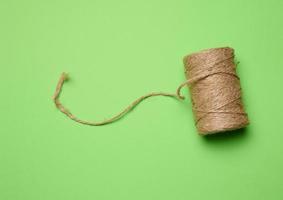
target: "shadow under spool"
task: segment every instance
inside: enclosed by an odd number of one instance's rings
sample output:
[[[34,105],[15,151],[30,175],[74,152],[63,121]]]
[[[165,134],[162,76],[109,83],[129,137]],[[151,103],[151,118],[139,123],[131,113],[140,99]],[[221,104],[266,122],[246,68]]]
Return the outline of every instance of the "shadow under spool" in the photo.
[[[191,80],[189,87],[191,95],[192,107],[194,115],[196,127],[201,135],[205,135],[239,129],[248,125],[249,123],[248,117],[245,111],[241,98],[241,93],[240,80],[236,73],[236,65],[234,61],[234,49],[227,47],[222,48],[212,48],[188,55],[183,59],[185,68],[185,73],[187,80]]]

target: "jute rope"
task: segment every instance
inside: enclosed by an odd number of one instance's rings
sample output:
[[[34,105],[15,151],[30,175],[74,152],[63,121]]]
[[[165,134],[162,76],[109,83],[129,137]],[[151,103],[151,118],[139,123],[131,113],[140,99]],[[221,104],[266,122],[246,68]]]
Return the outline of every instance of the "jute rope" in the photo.
[[[199,133],[204,135],[233,130],[245,127],[249,124],[248,116],[244,110],[244,107],[241,98],[241,93],[240,80],[236,73],[236,65],[234,61],[234,49],[227,47],[223,48],[216,48],[204,50],[187,56],[184,59],[185,72],[187,80],[191,80],[189,87],[191,94],[192,105],[195,118],[195,123]],[[197,81],[192,81],[195,77]],[[203,77],[201,78],[196,78],[197,77]]]
[[[150,97],[159,96],[164,96],[171,97],[179,99],[184,99],[184,97],[179,94],[175,94],[162,92],[155,92],[147,94],[138,98],[130,104],[123,110],[117,114],[110,118],[97,122],[93,122],[82,120],[78,118],[74,115],[66,108],[63,106],[59,99],[60,94],[62,90],[62,87],[64,83],[67,79],[68,78],[67,74],[63,72],[58,82],[53,99],[54,102],[57,108],[71,119],[77,122],[82,124],[94,126],[98,126],[108,124],[117,121],[130,111],[141,102],[146,99]]]
[[[176,93],[155,92],[147,94],[138,98],[130,104],[123,110],[111,118],[96,122],[87,121],[80,119],[74,115],[66,108],[62,104],[59,99],[60,94],[64,83],[68,78],[66,73],[62,73],[57,85],[53,99],[56,106],[59,110],[71,119],[79,123],[87,125],[98,126],[108,124],[117,121],[139,104],[141,102],[149,97],[162,96],[172,97],[181,100],[185,99],[181,94],[181,89],[188,84],[190,87],[193,110],[195,118],[195,123],[200,134],[208,134],[241,128],[248,124],[247,114],[244,111],[241,98],[239,79],[236,74],[235,69],[233,49],[226,47],[228,48],[220,48],[204,50],[198,53],[192,54],[184,58],[185,72],[187,80],[178,87]]]

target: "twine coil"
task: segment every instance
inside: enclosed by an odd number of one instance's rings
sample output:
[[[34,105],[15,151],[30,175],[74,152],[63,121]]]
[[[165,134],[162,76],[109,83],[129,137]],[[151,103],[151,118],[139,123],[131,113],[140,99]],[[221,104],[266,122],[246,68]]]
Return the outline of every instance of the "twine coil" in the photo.
[[[181,94],[181,89],[188,84],[190,91],[193,111],[195,120],[195,124],[200,134],[204,135],[227,131],[234,130],[247,126],[249,122],[247,115],[244,110],[243,104],[241,100],[241,91],[239,78],[236,73],[236,65],[234,62],[234,49],[227,47],[223,48],[216,48],[204,50],[187,56],[184,59],[185,73],[187,80],[178,86],[176,93],[156,92],[147,94],[138,98],[130,104],[122,111],[110,118],[102,121],[94,122],[83,120],[74,115],[60,102],[59,97],[64,83],[68,78],[66,73],[62,73],[57,85],[53,99],[56,107],[63,113],[71,119],[82,124],[96,126],[105,125],[117,121],[129,112],[141,102],[149,97],[162,96],[172,97],[181,100],[185,99]]]
[[[240,80],[236,73],[236,65],[234,61],[234,49],[227,47],[223,48],[216,48],[204,50],[187,56],[184,59],[185,73],[188,80],[190,80],[189,88],[191,93],[192,107],[195,118],[195,123],[199,133],[203,135],[239,129],[248,125],[249,123],[248,117],[245,111],[241,98],[241,93]]]

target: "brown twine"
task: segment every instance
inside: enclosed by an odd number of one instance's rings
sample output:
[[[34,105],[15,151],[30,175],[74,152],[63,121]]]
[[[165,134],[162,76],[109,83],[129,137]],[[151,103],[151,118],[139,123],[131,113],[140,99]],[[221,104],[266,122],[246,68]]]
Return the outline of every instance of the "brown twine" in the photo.
[[[184,97],[179,94],[175,94],[162,92],[155,92],[147,94],[138,98],[130,104],[123,110],[114,116],[108,119],[98,122],[93,122],[82,120],[78,118],[74,115],[66,108],[65,108],[59,100],[59,97],[62,90],[62,87],[64,83],[67,79],[67,74],[63,72],[58,82],[53,99],[54,102],[57,108],[71,119],[79,123],[88,125],[97,126],[108,124],[118,120],[121,118],[130,111],[141,102],[146,99],[150,97],[158,96],[162,96],[173,97],[179,99],[184,99]]]
[[[185,98],[181,94],[181,90],[184,86],[189,85],[195,119],[195,123],[200,134],[210,134],[229,130],[233,130],[244,127],[248,124],[248,120],[247,115],[244,111],[243,105],[241,101],[241,95],[239,79],[235,71],[234,56],[234,50],[231,48],[225,47],[227,48],[218,48],[205,50],[198,53],[192,54],[184,58],[185,72],[187,80],[178,87],[176,93],[155,92],[147,94],[138,98],[130,104],[123,110],[111,118],[103,120],[99,122],[92,122],[79,119],[63,106],[59,99],[63,84],[68,78],[66,73],[62,73],[57,85],[53,99],[56,106],[59,110],[71,119],[79,123],[87,125],[98,126],[108,124],[117,121],[139,104],[141,102],[149,97],[160,96],[172,97],[182,100]]]
[[[245,113],[243,104],[241,100],[241,93],[240,80],[236,73],[236,65],[234,62],[234,49],[227,47],[223,48],[216,48],[204,50],[187,56],[184,59],[185,73],[189,83],[189,87],[191,94],[192,105],[195,119],[195,123],[199,133],[204,135],[227,131],[234,130],[247,126],[249,122],[247,114]]]

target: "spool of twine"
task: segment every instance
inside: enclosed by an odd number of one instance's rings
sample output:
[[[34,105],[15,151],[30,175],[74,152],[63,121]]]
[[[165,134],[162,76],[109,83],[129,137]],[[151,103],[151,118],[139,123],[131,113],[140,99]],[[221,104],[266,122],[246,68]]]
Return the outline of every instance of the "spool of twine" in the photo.
[[[239,78],[236,73],[234,59],[234,49],[227,47],[223,48],[217,48],[205,50],[189,55],[184,58],[185,72],[187,80],[178,87],[176,93],[156,92],[147,94],[138,98],[130,104],[123,110],[111,118],[96,122],[83,120],[77,117],[73,114],[60,102],[59,97],[64,83],[68,78],[66,73],[62,73],[57,85],[53,99],[56,106],[59,110],[71,119],[79,123],[87,125],[98,126],[108,124],[117,121],[129,112],[141,102],[149,97],[162,96],[172,97],[181,100],[185,99],[181,94],[181,90],[184,86],[188,85],[191,93],[192,107],[195,119],[195,123],[199,133],[204,135],[233,130],[245,127],[249,123],[247,115],[244,110],[242,101],[241,100],[241,91]]]
[[[234,61],[234,50],[231,48],[225,47],[227,48],[216,48],[204,50],[187,56],[184,59],[185,72],[186,76],[189,81],[189,87],[191,95],[192,107],[195,119],[195,123],[199,133],[203,135],[239,129],[247,126],[249,122],[248,117],[244,110],[243,104],[241,98],[241,93],[240,80],[236,73],[236,65]]]

